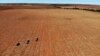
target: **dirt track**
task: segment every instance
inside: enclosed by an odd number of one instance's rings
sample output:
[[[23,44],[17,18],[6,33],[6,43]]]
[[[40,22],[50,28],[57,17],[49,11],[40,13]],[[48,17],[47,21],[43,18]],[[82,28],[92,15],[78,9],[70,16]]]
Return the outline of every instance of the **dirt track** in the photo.
[[[100,13],[91,12],[79,10],[73,10],[55,9],[16,9],[12,10],[8,10],[0,11],[0,56],[100,56]],[[27,40],[30,40],[29,44],[27,44]],[[18,43],[20,43],[20,45],[18,46],[15,45]],[[37,37],[39,39],[36,41]]]

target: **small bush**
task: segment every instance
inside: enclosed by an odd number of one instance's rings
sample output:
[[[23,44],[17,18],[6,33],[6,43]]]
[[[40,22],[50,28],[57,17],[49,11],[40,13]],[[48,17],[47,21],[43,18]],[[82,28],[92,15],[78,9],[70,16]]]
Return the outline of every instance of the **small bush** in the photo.
[[[89,10],[87,9],[81,9],[84,10]]]
[[[62,8],[59,6],[53,6],[56,8]]]
[[[91,9],[87,9],[88,11],[99,12],[100,12],[100,10]]]
[[[88,9],[88,11],[96,11],[93,9]]]
[[[30,43],[30,39],[29,41],[28,39],[26,44],[29,44]]]
[[[100,10],[95,10],[96,12],[100,12]]]
[[[39,39],[37,37],[35,41],[37,42]]]
[[[21,43],[17,43],[16,46],[19,46],[20,44]]]
[[[72,9],[70,8],[63,8],[66,9]]]

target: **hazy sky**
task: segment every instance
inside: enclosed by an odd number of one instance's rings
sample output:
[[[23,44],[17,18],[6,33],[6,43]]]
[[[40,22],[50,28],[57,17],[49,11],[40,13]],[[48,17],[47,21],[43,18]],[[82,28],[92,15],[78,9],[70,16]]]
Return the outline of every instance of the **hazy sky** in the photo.
[[[83,4],[96,4],[100,5],[100,0],[0,0],[0,3],[75,3],[78,4],[76,3]]]

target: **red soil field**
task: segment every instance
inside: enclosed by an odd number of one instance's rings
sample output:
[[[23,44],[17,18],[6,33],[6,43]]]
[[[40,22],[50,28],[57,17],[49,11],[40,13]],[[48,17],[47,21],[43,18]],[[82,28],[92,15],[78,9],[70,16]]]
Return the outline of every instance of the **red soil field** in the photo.
[[[0,56],[100,56],[100,13],[93,12],[81,10],[74,10],[56,9],[8,9],[10,10],[6,10],[0,11]]]

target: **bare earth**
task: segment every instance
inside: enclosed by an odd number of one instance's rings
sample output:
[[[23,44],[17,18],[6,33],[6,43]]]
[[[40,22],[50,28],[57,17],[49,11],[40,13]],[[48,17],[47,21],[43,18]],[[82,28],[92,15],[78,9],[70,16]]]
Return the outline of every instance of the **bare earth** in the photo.
[[[74,10],[56,9],[9,9],[11,10],[6,10],[0,11],[0,56],[100,56],[100,13],[93,12],[80,10]],[[30,40],[29,44],[27,44],[27,40]],[[20,43],[20,45],[18,46],[15,45],[18,43]]]

